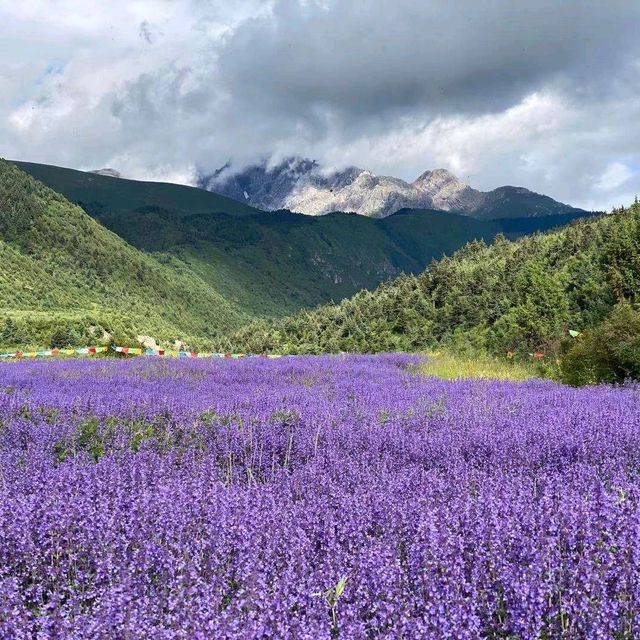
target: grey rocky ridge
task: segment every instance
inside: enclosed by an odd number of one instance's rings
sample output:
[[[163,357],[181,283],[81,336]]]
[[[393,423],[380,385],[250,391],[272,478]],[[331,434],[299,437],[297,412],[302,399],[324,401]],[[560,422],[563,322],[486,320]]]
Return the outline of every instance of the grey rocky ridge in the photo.
[[[323,215],[335,211],[352,212],[370,217],[386,217],[402,209],[433,209],[461,213],[482,219],[528,217],[576,213],[580,210],[524,188],[505,186],[486,192],[479,191],[462,182],[446,169],[427,170],[412,182],[389,176],[379,176],[370,171],[351,166],[341,170],[327,170],[312,160],[295,157],[274,164],[265,161],[251,165],[239,171],[228,164],[210,175],[201,175],[198,186],[247,203],[255,207],[266,210],[286,209],[309,215]]]
[[[112,168],[103,168],[101,169],[93,170],[89,173],[94,173],[98,175],[117,178],[121,178],[123,176],[118,171]]]

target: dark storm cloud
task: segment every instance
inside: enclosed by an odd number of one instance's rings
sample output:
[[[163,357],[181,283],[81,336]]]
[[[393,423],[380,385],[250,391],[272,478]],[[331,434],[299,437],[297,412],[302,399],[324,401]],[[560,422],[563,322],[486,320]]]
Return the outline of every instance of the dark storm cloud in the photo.
[[[276,4],[272,14],[244,22],[232,35],[221,54],[220,69],[224,80],[237,97],[296,113],[317,105],[358,117],[420,108],[434,115],[453,112],[471,114],[506,108],[540,86],[557,85],[576,95],[606,93],[616,75],[637,61],[640,49],[637,27],[640,21],[640,2],[624,1],[493,0],[457,0],[453,2],[428,2],[412,0],[360,0],[356,2],[305,3],[288,0]]]

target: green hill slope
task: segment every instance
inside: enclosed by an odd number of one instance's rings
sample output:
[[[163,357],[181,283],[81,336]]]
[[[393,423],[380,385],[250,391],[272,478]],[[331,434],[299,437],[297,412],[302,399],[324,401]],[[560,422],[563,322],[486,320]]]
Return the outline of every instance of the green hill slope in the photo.
[[[167,253],[178,258],[247,312],[259,315],[281,315],[350,296],[362,288],[373,288],[381,282],[405,272],[420,272],[431,259],[452,252],[471,239],[483,237],[490,241],[499,231],[497,226],[439,212],[411,212],[385,224],[355,215],[338,213],[316,218],[285,211],[252,215],[237,219],[221,214],[198,214],[177,220],[168,212],[155,209],[136,212],[134,217],[118,213],[98,217],[103,224],[131,243],[146,251]]]
[[[568,222],[572,215],[526,220],[481,221],[449,213],[430,211],[403,211],[381,221],[351,214],[338,213],[315,218],[283,211],[271,213],[260,212],[243,204],[203,190],[175,185],[137,182],[44,165],[16,163],[20,167],[83,207],[95,219],[137,248],[153,254],[160,260],[178,260],[232,304],[250,315],[279,316],[347,297],[364,288],[370,289],[401,273],[420,273],[432,259],[451,253],[475,237],[491,241],[499,231],[514,236]]]
[[[113,210],[132,210],[144,206],[161,206],[167,209],[187,215],[197,213],[223,212],[234,215],[242,215],[259,211],[235,200],[197,188],[169,183],[138,181],[112,177],[55,166],[27,162],[13,161],[16,166],[75,203]]]
[[[167,256],[159,260],[136,249],[100,225],[81,209],[7,162],[0,160],[0,317],[7,326],[13,327],[13,335],[3,334],[2,348],[14,343],[47,345],[53,332],[66,327],[81,340],[89,339],[88,328],[94,326],[129,338],[139,332],[165,339],[189,337],[204,342],[245,322],[245,315],[196,274],[179,261]]]
[[[364,291],[337,305],[327,305],[311,312],[303,312],[277,322],[252,324],[232,336],[230,342],[234,347],[253,351],[311,352],[417,350],[448,344],[502,353],[512,351],[525,354],[536,349],[548,353],[556,352],[567,329],[581,330],[595,325],[605,317],[619,300],[640,301],[640,205],[636,204],[629,209],[578,222],[556,231],[527,237],[514,242],[499,238],[492,246],[473,241],[450,257],[434,263],[419,276],[403,276],[372,291]]]
[[[480,219],[520,218],[536,218],[548,216],[584,213],[584,211],[554,200],[548,196],[536,193],[524,188],[509,186],[502,186],[487,193],[480,209],[474,212],[474,216]]]

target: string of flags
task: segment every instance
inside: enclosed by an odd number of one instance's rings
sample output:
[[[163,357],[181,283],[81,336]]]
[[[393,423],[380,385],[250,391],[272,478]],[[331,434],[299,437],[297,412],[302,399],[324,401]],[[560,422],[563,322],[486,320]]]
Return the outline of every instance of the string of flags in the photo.
[[[39,351],[19,351],[3,353],[0,353],[0,358],[14,358],[18,359],[25,358],[50,357],[80,355],[91,355],[99,353],[104,353],[108,351],[108,347],[104,346],[99,346],[95,347],[73,348],[57,349],[57,348]]]
[[[128,355],[143,355],[148,356],[171,357],[204,358],[230,358],[234,359],[250,357],[255,357],[278,358],[283,357],[279,354],[255,354],[241,353],[219,352],[193,352],[181,350],[171,350],[147,348],[136,348],[111,346],[114,351]]]
[[[281,354],[262,354],[215,352],[197,352],[193,351],[116,346],[112,345],[110,349],[118,353],[133,356],[145,356],[191,358],[228,358],[235,359],[251,357],[281,358]],[[81,355],[92,355],[106,353],[110,348],[106,346],[91,346],[79,348],[57,348],[39,351],[19,351],[0,353],[0,359],[40,358]],[[528,355],[535,360],[540,360],[544,357],[544,353],[537,351]],[[516,355],[514,350],[509,350],[505,353],[508,359],[513,359]],[[568,330],[571,337],[576,338],[583,334],[574,330]]]
[[[180,350],[171,350],[147,348],[115,346],[111,345],[111,350],[125,355],[138,356],[172,357],[185,358],[227,358],[236,359],[250,357],[264,357],[272,359],[283,357],[279,354],[256,354],[220,352],[195,352]],[[100,354],[108,352],[109,346],[92,346],[91,347],[58,349],[51,349],[39,351],[20,351],[0,353],[0,359],[46,358],[51,357]]]

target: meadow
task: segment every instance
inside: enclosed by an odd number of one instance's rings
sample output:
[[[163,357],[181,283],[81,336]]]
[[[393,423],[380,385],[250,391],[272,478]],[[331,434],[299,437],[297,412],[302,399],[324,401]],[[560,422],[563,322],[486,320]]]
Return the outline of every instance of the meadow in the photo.
[[[424,374],[424,361],[417,356],[298,356],[272,360],[90,360],[0,363],[0,638],[197,638],[451,638],[470,639],[635,638],[640,634],[640,386],[574,388],[538,380],[439,379]]]
[[[426,352],[424,360],[418,369],[426,375],[450,380],[473,378],[521,381],[533,378],[552,378],[551,371],[543,371],[541,367],[529,362],[481,354],[466,355],[444,350]]]

